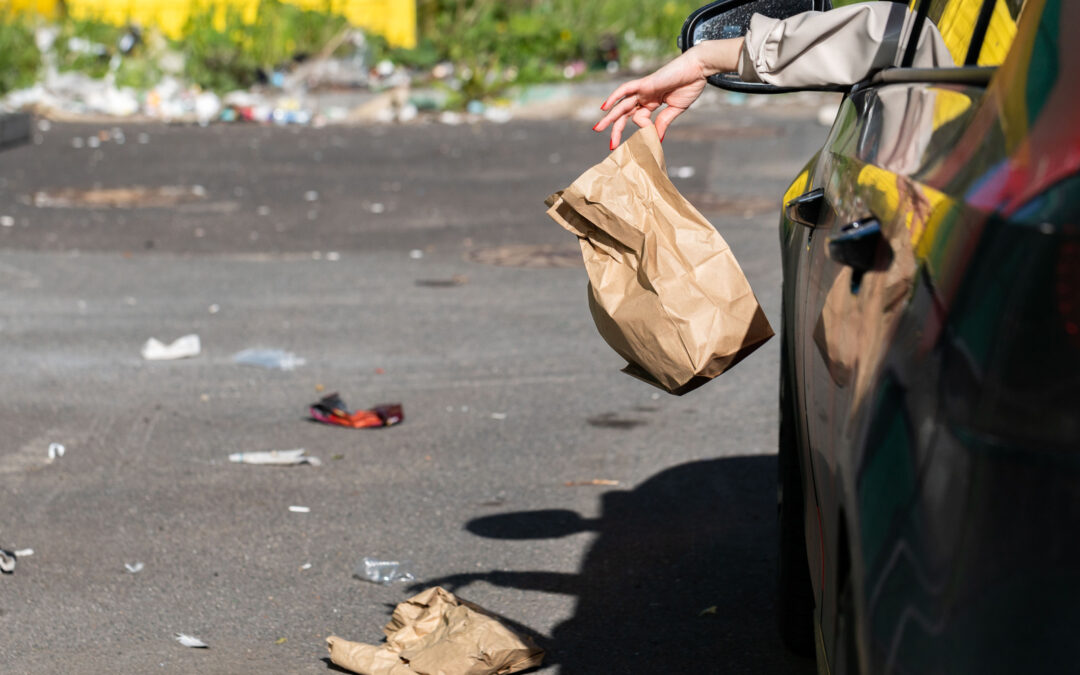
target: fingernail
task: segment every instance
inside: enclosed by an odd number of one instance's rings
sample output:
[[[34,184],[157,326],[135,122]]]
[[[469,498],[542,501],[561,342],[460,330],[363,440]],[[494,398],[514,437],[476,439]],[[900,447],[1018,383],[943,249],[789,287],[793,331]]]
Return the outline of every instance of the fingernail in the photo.
[[[615,145],[613,141],[609,143],[609,150],[613,151],[615,149]]]
[[[592,128],[593,131],[597,131],[597,127],[599,124],[600,123],[596,123]]]

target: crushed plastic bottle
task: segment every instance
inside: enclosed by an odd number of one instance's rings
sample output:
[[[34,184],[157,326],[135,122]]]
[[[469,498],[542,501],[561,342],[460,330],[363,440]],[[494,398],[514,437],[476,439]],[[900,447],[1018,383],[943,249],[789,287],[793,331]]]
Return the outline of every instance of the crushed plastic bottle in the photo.
[[[396,582],[405,583],[415,581],[415,576],[407,569],[408,563],[401,561],[394,561],[380,560],[373,558],[365,557],[354,571],[354,576],[370,582],[385,585],[389,585]]]
[[[234,363],[286,371],[290,371],[307,363],[305,359],[285,350],[275,349],[245,349],[233,356]]]

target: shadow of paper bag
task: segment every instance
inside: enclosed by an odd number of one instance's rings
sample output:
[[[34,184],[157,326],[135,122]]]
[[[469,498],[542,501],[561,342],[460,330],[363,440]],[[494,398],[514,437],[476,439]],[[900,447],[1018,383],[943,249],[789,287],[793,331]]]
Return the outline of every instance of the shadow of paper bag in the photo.
[[[596,326],[607,343],[629,362],[625,372],[677,395],[685,393],[729,369],[774,334],[741,268],[723,238],[677,190],[668,177],[659,138],[653,126],[641,129],[600,163],[582,174],[571,186],[547,199],[549,216],[578,237],[589,279],[589,304]]]

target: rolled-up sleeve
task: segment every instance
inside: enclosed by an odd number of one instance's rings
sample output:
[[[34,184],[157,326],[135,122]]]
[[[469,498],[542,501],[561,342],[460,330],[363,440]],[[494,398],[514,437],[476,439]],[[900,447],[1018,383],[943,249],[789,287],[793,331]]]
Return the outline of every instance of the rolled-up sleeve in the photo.
[[[760,82],[787,87],[856,83],[885,67],[899,64],[902,54],[899,49],[911,32],[914,16],[904,5],[890,2],[868,2],[822,12],[807,12],[785,19],[774,19],[758,14],[752,17],[739,61],[739,75],[746,82]],[[949,52],[936,27],[929,20],[924,26],[916,53],[914,67],[950,67],[955,65]]]

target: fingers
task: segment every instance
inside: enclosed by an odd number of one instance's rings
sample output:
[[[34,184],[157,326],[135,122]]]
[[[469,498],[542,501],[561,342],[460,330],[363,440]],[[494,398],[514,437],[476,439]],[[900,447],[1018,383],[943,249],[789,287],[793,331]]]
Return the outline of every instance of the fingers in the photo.
[[[622,132],[625,127],[628,117],[626,116],[620,116],[615,122],[612,128],[610,145],[608,149],[613,150],[618,146],[621,141]]]
[[[683,112],[684,108],[673,107],[669,105],[659,112],[656,118],[655,123],[660,140],[662,141],[671,122]]]
[[[634,80],[625,83],[616,88],[614,91],[601,106],[601,109],[606,111],[609,108],[616,102],[632,93],[636,92],[641,80]]]
[[[631,118],[639,128],[643,128],[652,125],[651,115],[656,106],[643,106],[638,108],[632,113]]]
[[[620,117],[631,113],[638,104],[638,99],[636,95],[632,95],[625,98],[612,108],[593,128],[596,131],[603,131],[613,121]]]

